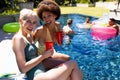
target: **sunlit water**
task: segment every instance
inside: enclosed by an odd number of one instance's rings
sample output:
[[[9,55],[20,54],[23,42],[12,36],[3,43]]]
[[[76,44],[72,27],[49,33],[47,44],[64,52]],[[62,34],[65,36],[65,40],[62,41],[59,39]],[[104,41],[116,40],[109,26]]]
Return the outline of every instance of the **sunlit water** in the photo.
[[[73,24],[72,28],[76,33],[76,34],[71,36],[71,42],[70,44],[66,44],[66,36],[64,36],[63,46],[59,46],[55,45],[56,50],[59,52],[67,54],[71,56],[71,59],[75,60],[78,64],[79,68],[83,71],[83,74],[84,80],[120,80],[120,37],[119,35],[116,37],[115,38],[104,41],[98,41],[93,39],[91,35],[91,30],[79,28],[76,27],[77,22],[78,23],[82,23],[84,22],[86,17],[82,15],[74,14],[75,15],[62,16],[62,18],[60,18],[62,25],[65,25],[65,23],[62,23],[63,22],[65,22],[68,18],[72,18],[73,20]],[[96,18],[91,18],[91,21],[98,19]]]

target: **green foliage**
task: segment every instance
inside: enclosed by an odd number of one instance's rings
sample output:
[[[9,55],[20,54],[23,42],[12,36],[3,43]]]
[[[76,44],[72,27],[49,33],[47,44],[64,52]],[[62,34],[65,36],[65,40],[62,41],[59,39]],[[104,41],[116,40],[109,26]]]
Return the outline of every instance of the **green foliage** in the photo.
[[[80,0],[80,3],[88,3],[88,0]]]
[[[88,0],[76,0],[77,3],[88,3]]]
[[[9,15],[18,14],[20,12],[12,9],[7,9],[9,10],[6,10],[0,14],[1,15]]]
[[[76,0],[77,3],[89,3],[90,0]],[[114,0],[95,0],[95,2],[97,2],[101,1],[101,2],[105,1],[106,2],[110,2],[111,1],[112,2]],[[65,0],[65,1],[66,1],[67,0]]]
[[[25,2],[27,0],[14,0],[14,2],[18,3],[19,2]]]
[[[97,0],[100,1],[111,2],[115,0]],[[118,0],[116,0],[116,1],[117,1]]]

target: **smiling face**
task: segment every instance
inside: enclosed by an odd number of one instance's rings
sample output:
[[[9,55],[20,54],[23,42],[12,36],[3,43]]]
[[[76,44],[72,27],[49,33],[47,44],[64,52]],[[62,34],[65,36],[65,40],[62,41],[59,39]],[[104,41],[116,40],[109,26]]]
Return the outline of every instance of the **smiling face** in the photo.
[[[30,17],[32,18],[29,18],[21,20],[21,26],[23,31],[24,29],[24,32],[29,33],[31,33],[35,27],[37,22],[36,18],[32,16]]]
[[[19,24],[20,22],[21,28],[20,30],[22,30],[24,34],[30,34],[32,32],[36,25],[38,19],[37,15],[34,11],[27,9],[23,9],[20,13]]]
[[[46,25],[50,25],[54,23],[55,23],[55,18],[58,17],[54,14],[50,12],[46,11],[45,10],[42,14],[42,18]]]

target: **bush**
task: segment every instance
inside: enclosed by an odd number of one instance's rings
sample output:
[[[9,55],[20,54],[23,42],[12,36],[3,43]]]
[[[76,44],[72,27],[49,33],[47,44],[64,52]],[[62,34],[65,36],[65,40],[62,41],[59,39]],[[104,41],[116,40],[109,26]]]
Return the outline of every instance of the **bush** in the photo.
[[[88,3],[88,0],[80,0],[80,3]]]
[[[4,10],[0,15],[9,15],[18,14],[20,12],[13,9],[6,9],[8,10]]]
[[[89,0],[76,0],[77,3],[89,3]],[[95,0],[95,2],[100,2],[98,1],[107,2],[112,2],[114,0]]]

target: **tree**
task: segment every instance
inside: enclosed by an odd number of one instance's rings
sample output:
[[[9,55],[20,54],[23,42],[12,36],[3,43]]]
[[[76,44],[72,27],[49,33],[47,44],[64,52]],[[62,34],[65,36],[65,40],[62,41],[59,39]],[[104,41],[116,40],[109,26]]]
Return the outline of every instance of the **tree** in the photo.
[[[5,0],[1,0],[0,3],[0,13],[1,13],[7,8],[7,4]]]
[[[96,0],[89,0],[89,7],[95,7]]]

